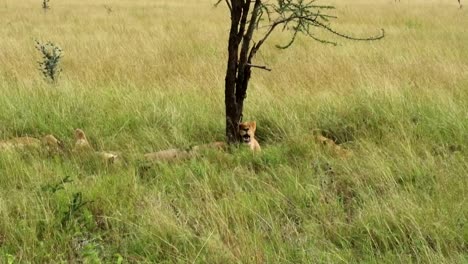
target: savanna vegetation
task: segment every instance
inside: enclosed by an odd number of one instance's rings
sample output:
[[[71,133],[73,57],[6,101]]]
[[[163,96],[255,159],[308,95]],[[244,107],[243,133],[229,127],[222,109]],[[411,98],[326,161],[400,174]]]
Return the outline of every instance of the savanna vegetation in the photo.
[[[111,166],[83,157],[26,152],[0,152],[0,263],[466,263],[468,259],[467,191],[468,182],[468,13],[454,0],[418,0],[397,2],[390,0],[322,1],[338,7],[331,12],[340,18],[333,21],[337,30],[362,35],[384,27],[387,36],[378,42],[355,42],[339,39],[322,31],[318,36],[336,41],[339,46],[325,45],[300,36],[289,49],[279,50],[274,45],[286,43],[291,35],[278,30],[256,56],[256,63],[273,68],[272,72],[255,69],[244,106],[244,120],[257,120],[257,136],[263,150],[260,155],[241,148],[228,151],[209,151],[188,160],[158,163],[150,167],[140,164],[140,154],[171,148],[183,148],[225,139],[224,83],[229,25],[228,8],[214,8],[212,0],[89,0],[49,1],[46,12],[36,0],[2,0],[0,8],[0,140],[26,135],[37,137],[52,133],[70,147],[74,128],[82,128],[96,150],[114,150],[125,154],[125,162]],[[45,80],[38,64],[42,57],[36,48],[36,40],[42,43],[51,42],[61,48],[60,73],[54,82]],[[313,141],[317,129],[353,153],[350,158],[342,158]]]

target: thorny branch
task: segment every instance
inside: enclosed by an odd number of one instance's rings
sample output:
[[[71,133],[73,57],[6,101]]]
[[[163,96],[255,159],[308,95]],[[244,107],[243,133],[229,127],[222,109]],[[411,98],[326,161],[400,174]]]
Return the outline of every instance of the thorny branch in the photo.
[[[326,5],[316,5],[317,0],[278,0],[273,3],[272,1],[260,0],[224,0],[229,9],[232,15],[233,9],[233,5],[240,7],[235,10],[241,17],[238,27],[238,40],[241,45],[238,64],[240,72],[244,71],[245,66],[250,67],[249,65],[258,51],[276,29],[280,28],[284,31],[291,31],[291,37],[287,43],[282,45],[276,45],[277,48],[284,49],[290,47],[295,41],[300,34],[307,36],[316,41],[326,44],[337,45],[336,41],[327,40],[316,36],[314,30],[321,30],[342,38],[350,40],[365,41],[379,40],[386,35],[382,28],[380,33],[376,35],[368,37],[357,37],[342,33],[334,29],[329,25],[331,19],[336,19],[336,16],[324,13],[325,11],[334,9],[334,6]],[[257,42],[252,43],[256,31],[261,31],[261,28],[267,28],[265,32],[259,37]],[[214,6],[218,6],[223,0],[217,0]],[[253,10],[250,6],[254,3]],[[247,19],[250,13],[250,20]],[[241,73],[241,80],[244,76]]]

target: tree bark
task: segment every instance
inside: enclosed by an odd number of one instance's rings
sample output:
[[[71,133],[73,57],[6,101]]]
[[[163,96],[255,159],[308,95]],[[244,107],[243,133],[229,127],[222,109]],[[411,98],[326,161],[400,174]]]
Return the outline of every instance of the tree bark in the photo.
[[[242,5],[241,1],[235,0],[232,1],[231,16],[231,26],[229,35],[228,52],[228,58],[225,82],[225,94],[226,138],[228,143],[237,143],[239,140],[239,130],[238,126],[240,121],[240,117],[236,100],[236,85],[238,65],[239,43],[240,43],[238,35],[242,13]]]
[[[250,51],[252,38],[255,28],[258,16],[258,11],[261,4],[261,0],[231,0],[231,25],[229,37],[228,52],[228,59],[225,83],[226,130],[226,136],[228,143],[236,143],[240,141],[239,132],[239,124],[242,119],[244,102],[249,81],[251,74],[251,65],[252,54]],[[251,3],[255,3],[249,21],[248,19]]]
[[[255,0],[255,2],[248,25],[246,32],[245,30],[247,22],[247,19],[252,1],[248,0],[244,6],[243,11],[243,16],[241,21],[242,27],[242,35],[239,37],[242,41],[242,45],[240,51],[239,63],[237,71],[236,90],[236,102],[238,109],[238,119],[241,120],[242,119],[244,102],[251,74],[251,68],[250,64],[252,59],[249,55],[249,51],[251,47],[252,38],[256,25],[257,27],[258,11],[261,4],[261,0]]]

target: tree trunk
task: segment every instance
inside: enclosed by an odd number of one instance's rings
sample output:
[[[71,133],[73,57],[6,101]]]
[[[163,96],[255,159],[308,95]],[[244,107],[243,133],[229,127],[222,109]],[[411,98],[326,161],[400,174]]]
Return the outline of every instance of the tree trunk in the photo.
[[[232,1],[231,20],[231,25],[229,37],[227,70],[225,80],[225,92],[226,138],[228,143],[237,143],[240,139],[238,126],[240,121],[240,117],[236,100],[236,86],[238,62],[239,46],[240,41],[239,40],[238,33],[242,12],[242,6],[240,1]]]
[[[253,0],[247,0],[243,1],[237,0],[233,0],[231,11],[231,25],[228,48],[228,59],[225,83],[226,130],[226,135],[228,143],[236,143],[240,141],[239,132],[239,124],[242,119],[244,102],[251,74],[251,68],[250,64],[255,52],[249,52],[250,50],[253,33],[257,24],[258,16],[261,4],[261,0],[255,0],[254,8],[251,14],[250,21],[248,20],[249,12]]]

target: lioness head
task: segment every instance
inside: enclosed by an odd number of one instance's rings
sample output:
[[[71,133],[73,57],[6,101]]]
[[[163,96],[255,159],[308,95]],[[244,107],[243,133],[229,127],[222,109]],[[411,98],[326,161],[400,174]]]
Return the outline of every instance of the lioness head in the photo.
[[[82,130],[78,128],[75,131],[74,136],[75,134],[75,139],[78,140],[86,140],[86,136],[83,130]]]
[[[243,122],[239,124],[239,132],[242,142],[247,144],[251,143],[251,141],[255,139],[256,123],[257,122],[253,121],[251,122]]]
[[[75,142],[73,150],[75,152],[90,151],[94,150],[93,149],[89,143],[83,130],[77,128],[74,133],[75,141]]]

